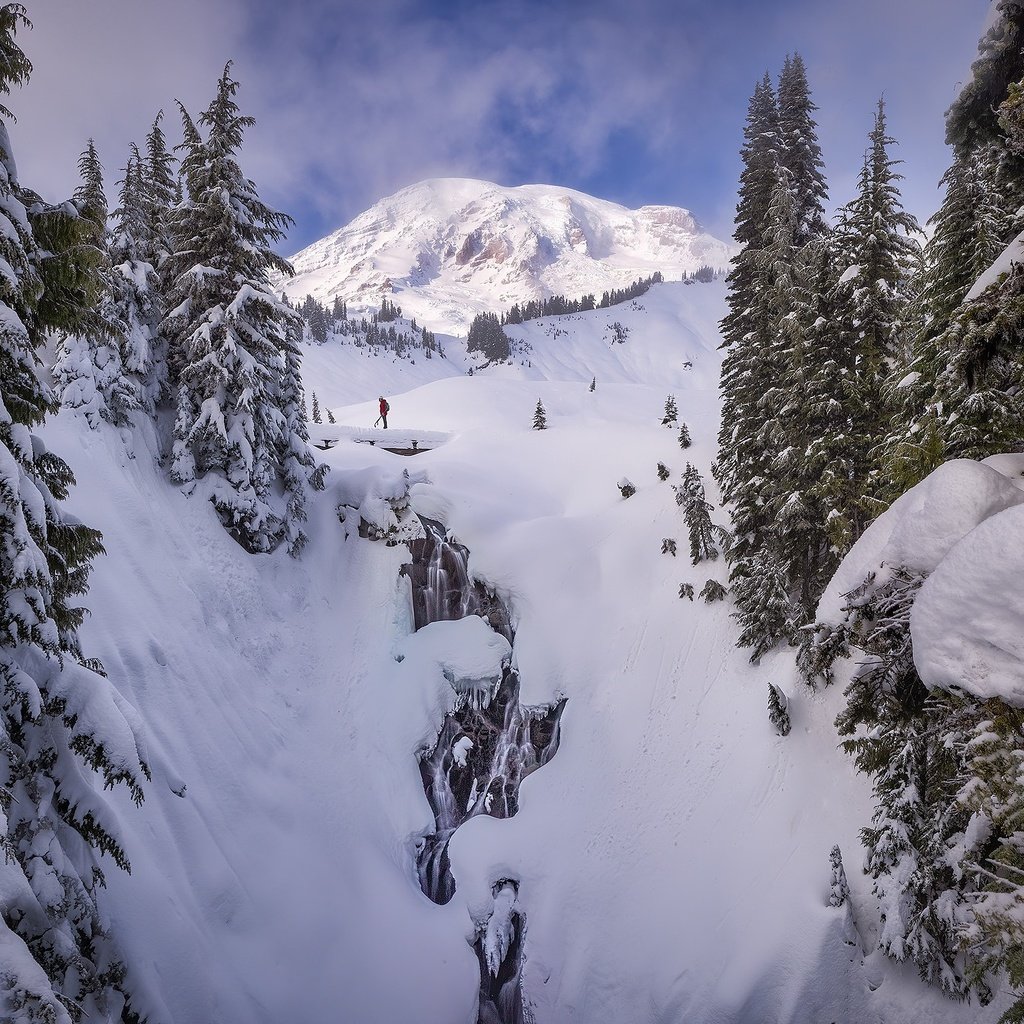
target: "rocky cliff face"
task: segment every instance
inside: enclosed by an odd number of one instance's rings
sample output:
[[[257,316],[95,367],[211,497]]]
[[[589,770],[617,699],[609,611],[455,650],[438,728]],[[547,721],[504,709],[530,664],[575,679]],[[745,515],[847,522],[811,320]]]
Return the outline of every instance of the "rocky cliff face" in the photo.
[[[463,333],[477,311],[499,312],[515,303],[562,293],[571,298],[621,287],[658,271],[671,280],[704,265],[725,268],[733,247],[705,233],[691,213],[677,207],[645,206],[636,211],[571,190],[547,185],[531,185],[509,188],[471,179],[433,179],[411,186],[377,203],[346,226],[292,257],[297,276],[284,285],[290,296],[302,298],[308,293],[327,303],[339,296],[353,306],[375,307],[386,296],[435,330]]]

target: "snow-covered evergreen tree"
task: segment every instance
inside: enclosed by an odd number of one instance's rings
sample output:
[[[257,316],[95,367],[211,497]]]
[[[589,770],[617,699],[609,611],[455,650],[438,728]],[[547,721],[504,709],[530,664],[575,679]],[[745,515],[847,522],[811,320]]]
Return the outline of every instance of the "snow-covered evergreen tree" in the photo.
[[[107,853],[120,868],[129,866],[112,812],[97,785],[124,785],[138,801],[146,772],[121,698],[81,652],[76,633],[86,611],[73,603],[86,590],[91,558],[102,549],[98,532],[66,515],[60,505],[74,481],[69,467],[32,432],[57,405],[37,372],[39,349],[48,330],[80,335],[90,314],[81,301],[91,293],[84,278],[95,271],[77,250],[96,235],[72,203],[49,208],[19,185],[6,123],[11,111],[0,104],[0,254],[5,270],[0,280],[0,686],[0,951],[3,1019],[23,1024],[37,1020],[65,1024],[84,1018],[110,1024],[131,1017],[123,989],[124,971],[97,900],[104,884],[98,852]],[[21,4],[0,5],[0,96],[28,78],[32,67],[14,37],[28,22]],[[33,235],[36,223],[45,230],[45,250]],[[47,297],[48,281],[57,292]]]
[[[938,985],[953,996],[962,997],[975,987],[984,995],[984,982],[971,972],[971,955],[962,942],[971,884],[954,852],[964,848],[969,815],[959,796],[964,782],[966,745],[971,725],[971,704],[940,693],[929,694],[915,670],[909,624],[912,605],[923,580],[921,575],[896,566],[881,580],[872,574],[848,598],[847,638],[865,655],[845,692],[847,703],[835,722],[846,750],[853,755],[858,768],[872,777],[875,807],[871,824],[862,830],[869,870],[883,917],[879,946],[896,961],[913,960],[922,978]]]
[[[122,328],[121,355],[124,372],[135,385],[140,407],[151,415],[160,390],[158,366],[154,354],[159,345],[157,334],[160,317],[157,273],[144,255],[152,250],[149,244],[148,203],[145,169],[141,155],[133,144],[119,186],[118,205],[113,214],[113,226],[109,249],[112,268],[112,298],[116,318]]]
[[[842,859],[841,851],[839,845],[834,845],[830,853],[830,866],[831,870],[830,893],[828,902],[829,906],[837,908],[844,906],[850,899],[850,890]]]
[[[910,282],[920,260],[919,229],[915,218],[904,210],[897,185],[902,176],[895,169],[898,163],[888,151],[895,142],[887,133],[884,100],[879,100],[855,199],[842,209],[837,234],[839,260],[844,269],[835,288],[836,333],[842,351],[848,355],[850,464],[853,503],[848,511],[854,540],[884,506],[885,485],[878,474],[874,450],[888,433],[890,411],[886,408],[884,386],[894,362],[902,356],[904,340],[903,320],[907,312]]]
[[[767,704],[769,720],[780,736],[785,736],[789,734],[792,727],[788,709],[788,700],[783,692],[773,684],[769,682]]]
[[[185,155],[181,165],[189,197],[173,210],[169,219],[175,248],[161,268],[171,282],[168,313],[162,328],[171,346],[170,369],[176,404],[171,472],[172,480],[209,496],[225,526],[245,548],[258,553],[271,550],[286,536],[293,555],[300,550],[306,537],[299,524],[305,517],[306,488],[322,486],[322,476],[307,445],[299,362],[300,317],[273,294],[268,277],[270,272],[292,273],[290,265],[269,248],[282,237],[290,218],[264,205],[236,159],[245,131],[255,120],[240,114],[234,98],[238,85],[226,65],[215,98],[196,124],[182,106]],[[276,492],[283,486],[283,508]]]
[[[682,508],[684,520],[689,530],[691,559],[695,565],[704,560],[716,560],[719,554],[714,539],[714,529],[710,516],[710,510],[714,507],[706,501],[703,480],[693,464],[687,463],[684,473],[682,485],[675,487],[677,504]]]
[[[322,419],[318,399],[314,391],[312,394],[312,421],[317,424],[322,423]]]
[[[724,585],[713,579],[706,580],[706,582],[699,595],[706,603],[713,603],[724,599],[727,594],[727,590]]]
[[[669,395],[666,399],[663,417],[662,421],[662,425],[672,427],[677,421],[678,414],[677,405],[674,396]]]
[[[817,108],[811,99],[805,64],[798,53],[786,58],[779,80],[778,95],[780,165],[786,170],[792,198],[796,246],[800,247],[829,232],[824,212],[827,190],[823,169],[824,165],[813,114]]]
[[[89,298],[92,308],[79,333],[63,335],[59,340],[53,373],[54,383],[64,406],[80,411],[92,428],[104,421],[123,425],[129,412],[141,406],[138,383],[127,376],[122,359],[122,346],[128,331],[121,317],[116,299],[119,288],[108,254],[107,205],[100,162],[92,139],[78,161],[82,182],[74,197],[81,217],[80,222],[88,231],[75,255],[79,263],[95,268],[97,293]]]
[[[142,177],[146,228],[144,247],[139,255],[159,272],[164,262],[174,249],[175,242],[168,214],[182,199],[180,182],[175,167],[178,161],[167,147],[166,138],[162,128],[163,110],[157,113],[147,135],[145,147],[145,157],[140,166]]]
[[[678,436],[678,442],[681,449],[685,450],[691,446],[692,441],[689,429],[686,423],[682,423],[680,426]]]
[[[1009,220],[996,195],[994,146],[986,146],[983,152],[960,151],[941,181],[947,187],[942,207],[929,223],[936,229],[925,247],[919,321],[915,326],[909,361],[897,363],[888,390],[888,404],[897,411],[882,450],[885,477],[893,498],[923,478],[947,458],[973,450],[975,454],[987,454],[1000,444],[999,421],[1012,431],[1012,401],[985,399],[983,382],[1001,377],[965,363],[965,350],[974,350],[978,343],[968,339],[977,332],[979,314],[988,312],[987,301],[969,312],[961,307],[967,292],[1001,252]],[[978,443],[992,426],[991,449]],[[972,375],[971,387],[965,386],[964,374]],[[967,434],[980,432],[982,438],[968,438]]]
[[[721,324],[725,353],[721,374],[722,411],[717,478],[725,501],[735,502],[739,488],[763,476],[763,454],[753,443],[762,419],[757,405],[768,381],[760,354],[767,348],[769,327],[763,307],[763,268],[761,257],[772,194],[778,182],[778,111],[773,86],[767,73],[751,97],[744,134],[743,161],[734,235],[741,248],[732,261],[732,268],[727,279],[729,312]]]
[[[1024,713],[995,698],[977,708],[976,721],[965,748],[967,770],[965,783],[958,799],[971,815],[963,843],[965,873],[975,883],[968,895],[970,914],[964,926],[962,940],[975,956],[971,979],[984,983],[986,975],[1004,971],[1018,998],[1003,1019],[1010,1022],[1024,1019],[1024,830],[1020,825],[1024,819]]]
[[[749,559],[743,566],[743,572],[732,571],[730,589],[737,606],[734,616],[740,625],[740,633],[736,646],[752,648],[750,660],[755,663],[766,653],[783,641],[790,641],[794,637],[799,615],[788,592],[789,579],[786,569],[775,556],[768,556]]]
[[[542,430],[547,428],[546,415],[545,409],[540,399],[538,399],[533,418],[533,429],[538,430]]]

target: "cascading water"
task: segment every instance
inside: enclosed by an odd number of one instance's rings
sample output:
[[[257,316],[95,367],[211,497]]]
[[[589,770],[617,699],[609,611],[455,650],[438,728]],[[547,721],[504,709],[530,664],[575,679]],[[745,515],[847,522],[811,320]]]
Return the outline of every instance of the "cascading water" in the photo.
[[[508,662],[490,687],[461,693],[455,708],[445,716],[435,746],[420,757],[422,783],[436,821],[433,834],[424,837],[416,855],[421,890],[438,905],[450,902],[456,890],[448,859],[448,842],[463,822],[481,813],[503,819],[517,814],[521,780],[551,759],[558,748],[560,721],[566,700],[539,707],[524,707],[519,701],[520,681],[514,665]],[[411,581],[415,629],[433,622],[480,615],[515,648],[509,611],[495,594],[469,577],[467,549],[452,539],[440,523],[421,517],[425,537],[408,542],[413,560],[401,570]],[[529,1016],[521,992],[522,943],[526,920],[517,906],[518,881],[503,878],[494,888],[494,908],[488,920],[478,926],[475,944],[481,967],[480,1023],[485,1024],[525,1024]]]
[[[480,983],[478,1024],[528,1024],[533,1020],[523,996],[522,969],[524,962],[523,950],[526,927],[525,918],[518,908],[518,883],[511,879],[501,879],[492,886],[493,908],[488,918],[477,923],[473,943],[480,967]]]
[[[413,559],[401,569],[411,582],[414,623],[416,631],[431,622],[455,620],[474,614],[481,616],[499,633],[512,643],[513,635],[507,610],[501,600],[479,583],[471,580],[468,573],[468,550],[447,535],[445,527],[436,521],[420,516],[425,536],[407,542]]]
[[[446,904],[455,893],[454,881],[448,869],[447,846],[452,835],[463,822],[481,813],[504,819],[518,812],[518,793],[521,780],[548,761],[557,749],[559,724],[564,701],[538,708],[524,708],[519,701],[519,679],[515,669],[506,666],[492,693],[480,704],[466,697],[445,719],[435,747],[421,758],[420,769],[426,795],[435,815],[435,833],[425,838],[417,863],[422,889],[435,903]]]

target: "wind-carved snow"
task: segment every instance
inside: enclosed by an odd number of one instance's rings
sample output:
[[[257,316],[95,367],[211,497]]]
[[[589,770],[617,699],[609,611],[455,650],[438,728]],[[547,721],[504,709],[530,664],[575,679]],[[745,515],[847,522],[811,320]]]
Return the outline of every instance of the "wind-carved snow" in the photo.
[[[635,211],[573,190],[546,185],[527,185],[511,188],[472,179],[445,178],[423,181],[382,200],[344,227],[293,256],[296,277],[281,284],[293,299],[310,294],[329,305],[338,296],[351,305],[378,308],[384,296],[436,330],[462,334],[476,312],[499,312],[515,303],[561,294],[571,298],[623,287],[658,270],[668,279],[678,279],[706,264],[720,270],[727,266],[735,248],[707,234],[688,210],[666,206],[645,206]]]

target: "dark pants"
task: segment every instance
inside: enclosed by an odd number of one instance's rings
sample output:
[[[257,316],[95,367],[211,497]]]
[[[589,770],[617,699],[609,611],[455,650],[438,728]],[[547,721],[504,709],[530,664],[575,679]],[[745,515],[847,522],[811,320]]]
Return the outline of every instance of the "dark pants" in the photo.
[[[387,419],[385,414],[382,414],[381,418],[383,422],[383,429],[387,429]]]

